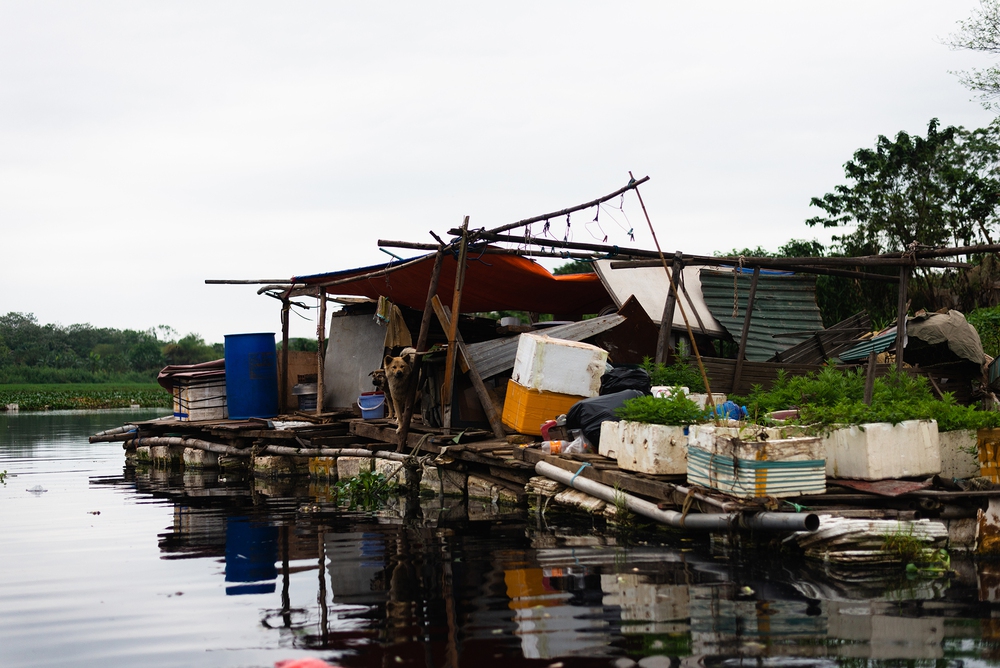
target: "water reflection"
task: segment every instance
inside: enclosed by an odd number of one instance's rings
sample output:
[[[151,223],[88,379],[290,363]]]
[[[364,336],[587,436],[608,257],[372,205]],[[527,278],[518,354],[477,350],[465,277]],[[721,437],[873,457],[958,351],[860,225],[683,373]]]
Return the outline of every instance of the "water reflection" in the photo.
[[[613,529],[556,517],[557,524],[516,509],[448,498],[398,499],[380,513],[347,513],[335,507],[333,489],[319,483],[251,481],[241,476],[144,470],[100,481],[159,498],[169,498],[175,507],[173,526],[158,539],[163,558],[213,558],[222,561],[227,594],[259,595],[260,623],[284,646],[332,652],[344,666],[407,663],[430,666],[495,665],[525,660],[568,661],[567,665],[609,665],[617,659],[665,656],[711,664],[744,657],[764,664],[786,657],[802,660],[891,659],[930,660],[996,656],[995,609],[980,602],[976,569],[958,561],[954,579],[888,582],[860,573],[854,582],[833,578],[820,569],[751,553],[721,553],[707,544],[659,531],[642,536],[642,543],[622,548]]]

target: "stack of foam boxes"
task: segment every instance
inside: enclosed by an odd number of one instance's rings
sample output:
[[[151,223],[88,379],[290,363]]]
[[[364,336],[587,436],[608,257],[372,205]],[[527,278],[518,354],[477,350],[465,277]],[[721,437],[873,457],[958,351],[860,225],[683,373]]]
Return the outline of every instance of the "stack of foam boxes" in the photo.
[[[520,336],[512,377],[508,384],[502,419],[505,425],[522,434],[540,435],[540,427],[545,422],[567,412],[577,401],[598,395],[608,355],[605,350],[589,344],[553,338],[537,334],[525,333]]]

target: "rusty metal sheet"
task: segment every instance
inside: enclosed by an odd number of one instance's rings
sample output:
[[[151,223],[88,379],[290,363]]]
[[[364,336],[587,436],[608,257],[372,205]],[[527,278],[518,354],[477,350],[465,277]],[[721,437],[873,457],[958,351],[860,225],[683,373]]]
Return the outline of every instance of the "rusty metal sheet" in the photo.
[[[929,488],[932,485],[930,481],[917,482],[901,480],[886,480],[872,481],[837,479],[830,479],[827,484],[851,488],[860,491],[887,497],[896,497],[907,493]]]

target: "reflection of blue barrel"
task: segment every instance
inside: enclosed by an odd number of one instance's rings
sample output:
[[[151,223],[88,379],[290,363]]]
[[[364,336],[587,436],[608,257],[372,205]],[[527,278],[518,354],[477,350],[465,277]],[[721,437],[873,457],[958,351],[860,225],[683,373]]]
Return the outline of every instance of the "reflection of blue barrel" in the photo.
[[[225,356],[228,414],[230,419],[265,418],[278,416],[278,395],[277,362],[274,333],[225,334]]]
[[[244,517],[229,517],[226,524],[225,581],[231,583],[247,583],[226,586],[226,595],[266,593],[274,592],[277,573],[275,562],[278,556],[278,528],[253,522]]]

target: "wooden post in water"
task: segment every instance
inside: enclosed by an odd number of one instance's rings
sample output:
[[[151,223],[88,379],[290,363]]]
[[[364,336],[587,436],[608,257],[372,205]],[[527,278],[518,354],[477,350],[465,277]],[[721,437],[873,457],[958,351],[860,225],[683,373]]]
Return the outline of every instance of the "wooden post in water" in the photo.
[[[325,334],[326,302],[326,289],[321,287],[318,294],[320,302],[319,309],[319,321],[317,329],[318,340],[317,361],[317,398],[316,415],[322,415],[324,408],[324,401],[325,341]]]
[[[660,364],[668,363],[670,347],[669,343],[672,331],[672,324],[676,303],[675,292],[668,287],[667,296],[661,321],[654,362]],[[675,286],[680,284],[681,273],[683,266],[683,257],[681,251],[676,251],[672,263],[672,281]]]
[[[458,321],[465,274],[468,244],[468,230],[469,216],[465,216],[462,228],[462,235],[455,275],[453,297],[451,312],[452,316],[447,330],[448,344],[443,385],[441,389],[442,417],[445,434],[450,433],[451,421],[451,409],[455,376],[455,364],[457,355]]]
[[[740,382],[747,341],[751,318],[755,300],[755,295],[759,279],[760,267],[756,266],[753,273],[746,311],[739,345],[731,392],[738,393],[738,383]]]
[[[425,352],[433,310],[432,301],[437,292],[437,287],[443,262],[445,250],[445,245],[442,243],[435,257],[435,262],[432,270],[428,287],[428,293],[422,318],[416,346],[417,351],[411,375],[411,381],[408,388],[403,415],[397,415],[397,452],[403,452],[406,446],[408,434],[414,408],[415,397],[423,353]]]
[[[895,345],[896,357],[896,367],[897,371],[901,371],[903,367],[903,356],[905,345],[905,330],[907,306],[907,296],[910,267],[901,265],[900,270],[898,292],[897,321],[897,333]]]

